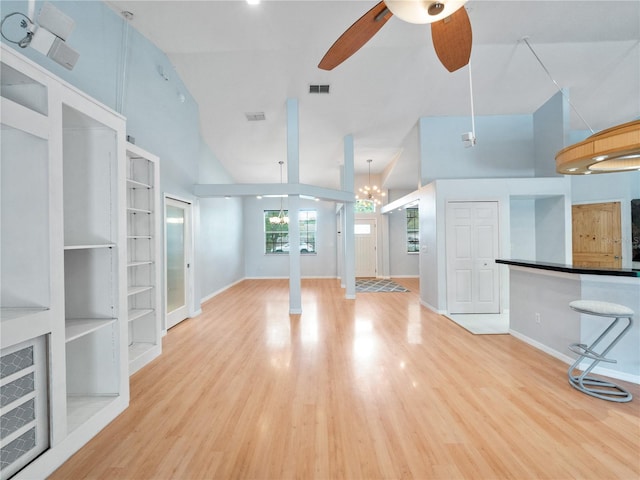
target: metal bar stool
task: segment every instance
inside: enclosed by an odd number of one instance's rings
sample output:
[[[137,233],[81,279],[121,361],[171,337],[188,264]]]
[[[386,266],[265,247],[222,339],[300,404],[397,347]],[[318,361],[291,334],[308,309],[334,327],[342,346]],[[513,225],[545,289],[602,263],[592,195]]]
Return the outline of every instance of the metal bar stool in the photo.
[[[625,389],[611,382],[588,376],[588,375],[599,362],[616,363],[616,360],[605,357],[608,353],[629,330],[632,325],[633,310],[622,305],[600,301],[576,300],[569,303],[570,308],[580,313],[603,317],[614,318],[613,322],[606,328],[594,342],[589,345],[578,343],[574,343],[569,346],[570,350],[579,356],[569,368],[568,373],[569,383],[575,388],[586,394],[609,401],[620,402],[628,402],[632,400],[632,394]],[[627,324],[620,333],[607,344],[599,353],[595,351],[596,347],[623,318],[627,320]],[[574,375],[574,371],[585,358],[592,361],[581,374]]]

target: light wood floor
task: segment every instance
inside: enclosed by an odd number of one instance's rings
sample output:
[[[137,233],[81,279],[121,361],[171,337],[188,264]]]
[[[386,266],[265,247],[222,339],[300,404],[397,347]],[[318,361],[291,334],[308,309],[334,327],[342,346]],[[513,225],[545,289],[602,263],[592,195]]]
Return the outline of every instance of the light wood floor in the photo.
[[[419,305],[417,280],[397,280],[412,289],[411,293],[359,293],[356,300],[346,301],[337,280],[303,280],[303,315],[289,317],[287,280],[244,281],[204,304],[204,313],[173,328],[164,339],[163,355],[131,378],[131,406],[51,477],[55,479],[101,478],[106,479],[395,479],[640,479],[640,390],[636,384],[630,387],[636,398],[629,404],[616,404],[589,397],[571,388],[566,379],[567,365],[507,335],[474,336],[447,319]]]

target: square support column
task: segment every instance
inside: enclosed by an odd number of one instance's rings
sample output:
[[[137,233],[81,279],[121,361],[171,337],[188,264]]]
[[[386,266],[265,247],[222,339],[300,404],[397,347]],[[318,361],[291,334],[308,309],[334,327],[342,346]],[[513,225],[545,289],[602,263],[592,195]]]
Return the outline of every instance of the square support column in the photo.
[[[289,314],[302,314],[301,299],[301,276],[300,253],[299,216],[300,196],[291,194],[288,198],[289,226],[289,295],[290,299]],[[287,184],[299,184],[299,126],[298,99],[287,99],[286,105],[287,119]]]
[[[346,202],[344,209],[344,223],[343,228],[344,250],[344,281],[346,288],[345,297],[349,299],[355,299],[355,242],[354,223],[355,215],[353,202]],[[352,134],[344,137],[344,168],[343,183],[342,190],[354,193],[354,143]]]

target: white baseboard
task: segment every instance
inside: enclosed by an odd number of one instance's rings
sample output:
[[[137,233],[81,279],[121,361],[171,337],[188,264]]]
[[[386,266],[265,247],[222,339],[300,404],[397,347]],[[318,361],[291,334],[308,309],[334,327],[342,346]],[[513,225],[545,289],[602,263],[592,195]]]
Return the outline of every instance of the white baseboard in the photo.
[[[416,278],[420,278],[420,276],[418,275],[391,275],[390,277],[391,279],[396,278],[407,278],[411,279]]]
[[[242,278],[238,280],[214,292],[202,298],[201,299],[200,303],[202,304],[211,299],[235,285],[246,279]],[[201,314],[201,309],[200,312]]]
[[[569,365],[575,360],[565,354],[559,352],[551,348],[516,331],[509,329],[509,334],[522,341],[565,363]]]
[[[561,353],[522,334],[511,329],[510,328],[509,333],[516,338],[550,355],[568,365],[571,365],[575,360],[575,359],[565,354]],[[593,373],[616,379],[625,381],[636,384],[640,384],[640,375],[636,375],[624,372],[617,371],[597,366],[592,371]],[[579,364],[580,369],[586,368],[586,362]]]
[[[421,299],[420,300],[420,304],[430,310],[434,312],[439,314],[444,315],[447,313],[446,310],[440,310],[438,309],[426,302]]]
[[[265,277],[245,277],[241,280],[276,280],[289,279],[289,276],[272,276],[268,277],[264,276]],[[332,276],[302,276],[301,279],[337,279],[340,277]]]

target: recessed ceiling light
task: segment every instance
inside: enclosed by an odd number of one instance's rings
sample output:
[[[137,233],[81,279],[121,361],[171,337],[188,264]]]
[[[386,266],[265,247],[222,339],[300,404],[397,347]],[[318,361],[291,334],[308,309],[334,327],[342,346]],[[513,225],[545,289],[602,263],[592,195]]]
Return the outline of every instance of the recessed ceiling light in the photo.
[[[260,4],[260,0],[246,0],[247,2],[247,4],[252,5],[256,5]]]
[[[602,161],[608,158],[608,156],[606,155],[601,155],[593,158],[593,160],[597,162]]]

